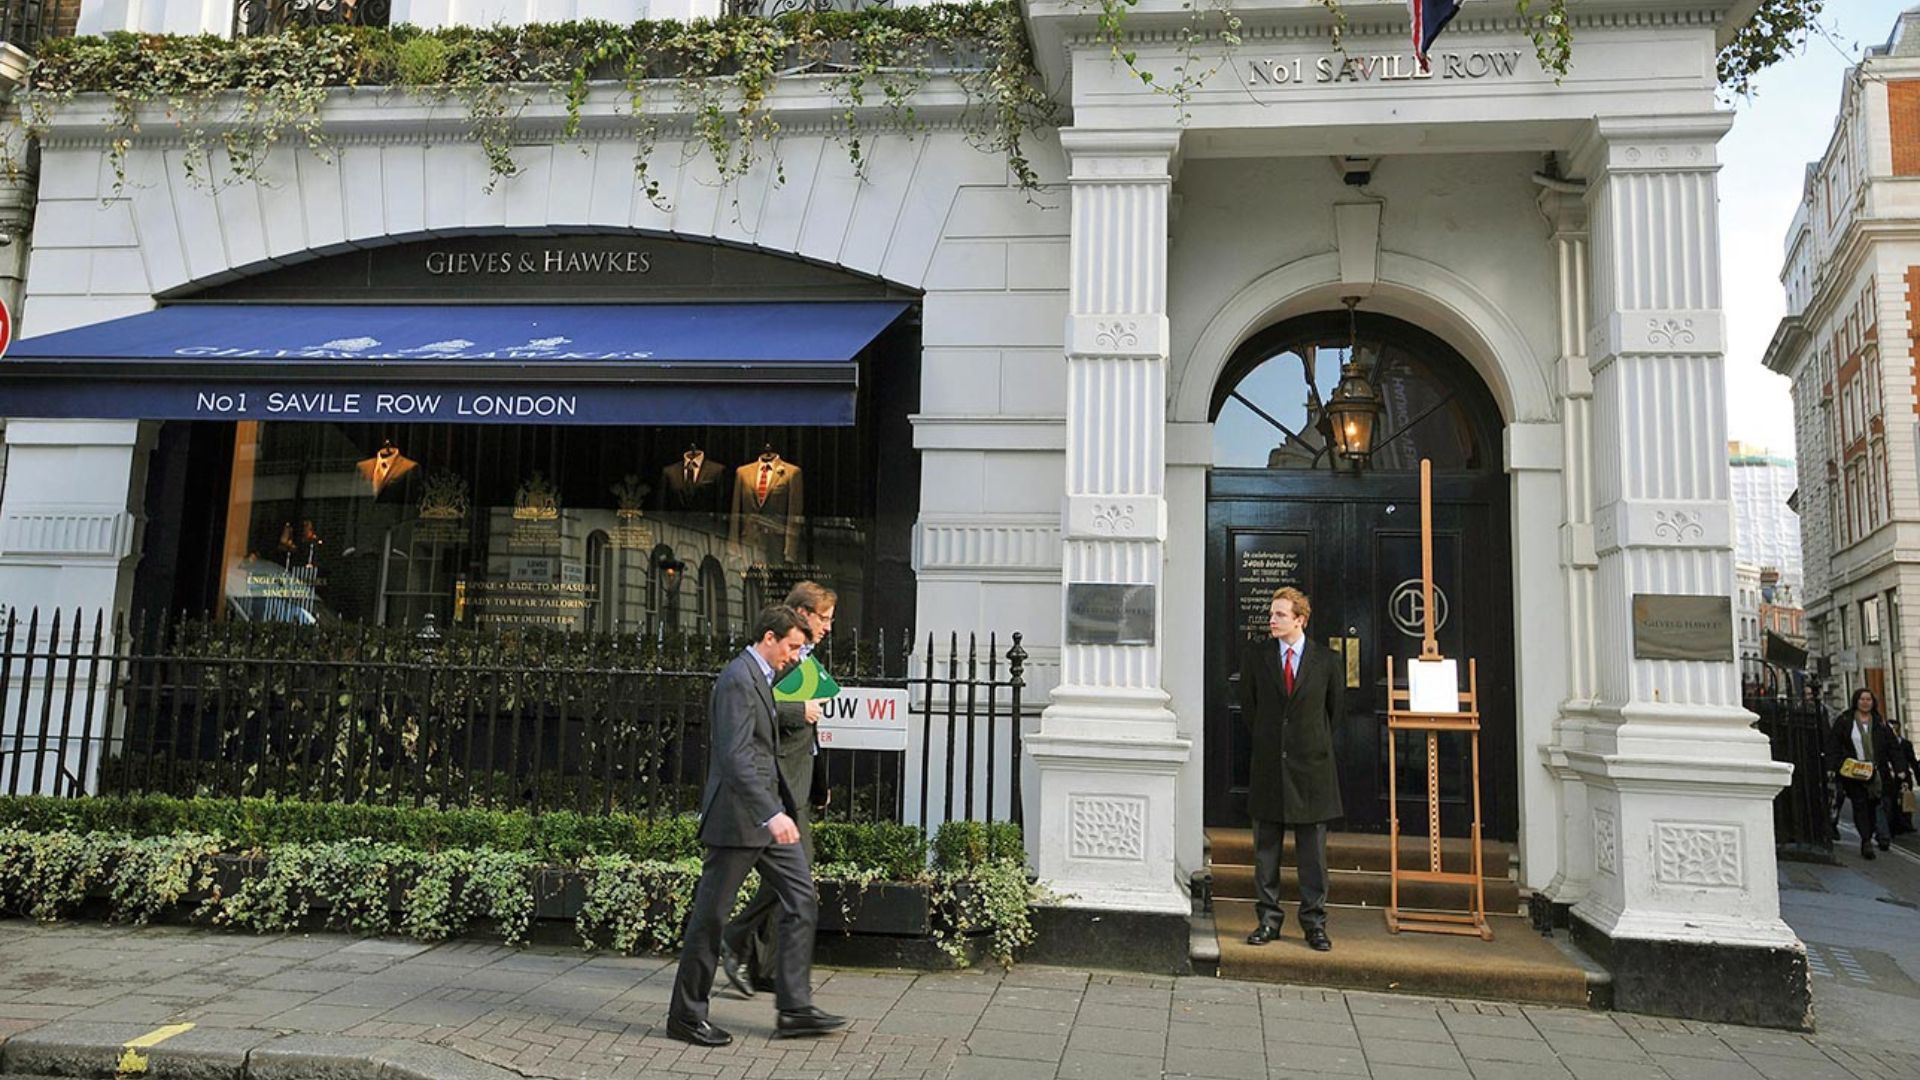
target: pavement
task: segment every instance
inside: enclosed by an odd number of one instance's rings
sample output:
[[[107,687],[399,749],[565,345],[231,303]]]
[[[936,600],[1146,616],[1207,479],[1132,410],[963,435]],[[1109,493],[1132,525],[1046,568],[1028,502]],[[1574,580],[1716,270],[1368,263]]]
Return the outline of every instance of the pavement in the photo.
[[[246,935],[174,926],[128,927],[0,921],[0,1075],[141,1076],[242,1080],[515,1080],[519,1077],[685,1076],[713,1080],[1153,1080],[1171,1077],[1270,1080],[1292,1077],[1659,1078],[1920,1078],[1920,907],[1920,849],[1909,839],[1871,864],[1844,848],[1840,865],[1782,864],[1783,910],[1811,947],[1819,1032],[1811,1035],[1546,1006],[1368,993],[1197,977],[1172,978],[1034,966],[941,973],[816,969],[816,1003],[854,1020],[842,1035],[774,1041],[772,1002],[715,994],[713,1020],[736,1034],[734,1046],[702,1051],[664,1037],[673,969],[671,960],[467,941],[435,945],[334,934]]]

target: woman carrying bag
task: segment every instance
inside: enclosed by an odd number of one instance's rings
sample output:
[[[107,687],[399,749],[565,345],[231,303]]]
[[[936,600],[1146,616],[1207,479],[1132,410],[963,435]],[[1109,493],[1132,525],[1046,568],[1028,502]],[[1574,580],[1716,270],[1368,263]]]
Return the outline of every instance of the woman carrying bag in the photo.
[[[1836,762],[1836,781],[1842,797],[1852,803],[1855,827],[1860,836],[1862,858],[1875,859],[1875,845],[1886,851],[1891,843],[1884,796],[1898,791],[1891,781],[1894,733],[1881,715],[1876,695],[1864,687],[1853,693],[1851,707],[1834,721],[1830,737],[1830,760]]]

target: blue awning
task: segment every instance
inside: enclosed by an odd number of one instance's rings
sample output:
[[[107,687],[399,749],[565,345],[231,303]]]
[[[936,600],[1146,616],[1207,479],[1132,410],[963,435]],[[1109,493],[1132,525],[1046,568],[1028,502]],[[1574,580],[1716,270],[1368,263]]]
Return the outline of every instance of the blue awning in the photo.
[[[19,341],[0,363],[0,416],[50,418],[218,419],[692,425],[851,425],[859,371],[854,359],[910,307],[904,301],[623,305],[181,305]]]

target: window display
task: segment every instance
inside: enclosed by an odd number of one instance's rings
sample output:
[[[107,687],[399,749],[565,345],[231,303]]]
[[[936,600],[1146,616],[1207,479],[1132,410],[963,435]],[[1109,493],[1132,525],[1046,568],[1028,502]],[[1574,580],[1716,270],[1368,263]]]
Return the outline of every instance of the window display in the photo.
[[[909,515],[878,515],[867,442],[855,428],[747,429],[512,427],[243,422],[234,424],[218,594],[224,618],[254,622],[355,623],[488,629],[537,628],[607,632],[733,633],[764,597],[781,595],[795,579],[832,582],[849,617],[910,618],[906,612],[862,612],[873,585],[891,551],[904,561]],[[891,521],[892,535],[876,535],[876,520]]]

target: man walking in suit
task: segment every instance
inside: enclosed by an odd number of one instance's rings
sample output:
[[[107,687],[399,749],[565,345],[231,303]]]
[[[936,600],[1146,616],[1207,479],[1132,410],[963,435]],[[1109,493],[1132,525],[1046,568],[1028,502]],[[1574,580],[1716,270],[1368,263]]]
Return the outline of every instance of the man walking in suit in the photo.
[[[807,636],[801,617],[789,607],[773,606],[761,610],[753,626],[753,642],[716,678],[711,705],[709,764],[698,835],[707,849],[688,920],[684,944],[668,1012],[667,1034],[683,1041],[710,1048],[729,1044],[733,1036],[708,1021],[709,1001],[719,957],[722,929],[746,874],[754,868],[774,888],[782,908],[780,947],[774,974],[778,1037],[818,1034],[844,1026],[844,1018],[823,1012],[812,1004],[810,974],[817,910],[815,887],[793,815],[799,807],[776,766],[778,743],[772,685],[776,671],[793,663]]]
[[[1254,833],[1257,927],[1246,937],[1249,945],[1262,946],[1278,938],[1284,918],[1278,895],[1285,828],[1293,827],[1300,889],[1299,917],[1307,944],[1318,952],[1332,949],[1325,925],[1328,888],[1326,849],[1328,822],[1343,815],[1333,751],[1333,727],[1344,715],[1345,665],[1332,650],[1307,640],[1304,632],[1312,609],[1307,596],[1291,586],[1274,591],[1269,610],[1270,641],[1250,647],[1242,662],[1240,680],[1241,714],[1253,737],[1248,806]]]
[[[750,998],[756,990],[773,990],[773,981],[766,971],[772,957],[777,956],[775,913],[780,905],[778,895],[765,879],[748,905],[728,924],[723,934],[721,960],[723,971],[733,989]],[[817,726],[823,713],[819,701],[775,701],[780,747],[777,767],[795,802],[793,814],[800,836],[799,842],[811,865],[812,857],[810,815],[818,753]],[[811,638],[799,651],[800,661],[812,654],[832,629],[838,594],[814,581],[804,580],[793,585],[784,602],[800,616]],[[787,675],[783,669],[775,681]]]

